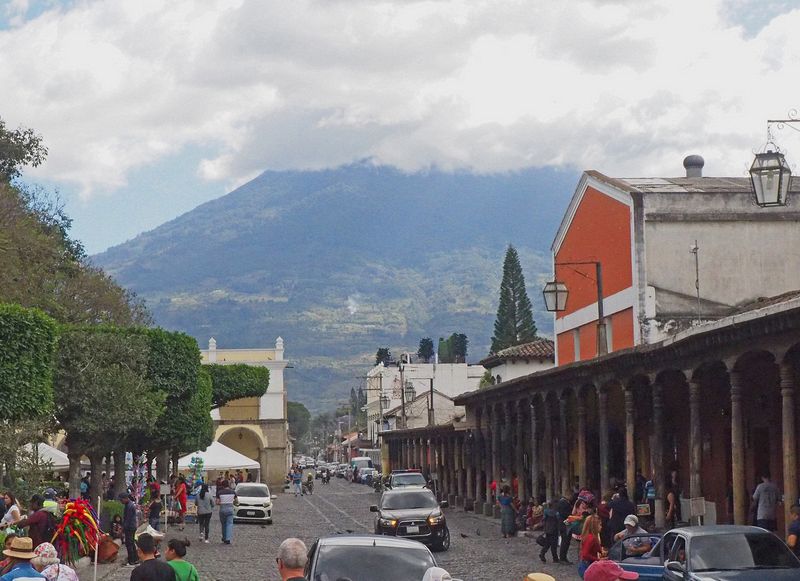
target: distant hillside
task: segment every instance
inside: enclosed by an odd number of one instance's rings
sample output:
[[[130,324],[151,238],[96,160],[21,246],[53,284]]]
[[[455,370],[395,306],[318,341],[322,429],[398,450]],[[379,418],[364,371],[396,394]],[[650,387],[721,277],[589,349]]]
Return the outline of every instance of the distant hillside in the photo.
[[[550,242],[578,177],[573,173],[536,169],[499,175],[436,172],[406,174],[391,168],[359,164],[331,170],[268,172],[223,197],[207,203],[155,229],[94,257],[94,261],[145,298],[159,325],[192,333],[203,347],[213,335],[221,347],[270,346],[280,334],[296,369],[286,371],[290,397],[320,411],[348,398],[350,387],[359,384],[379,345],[415,350],[421,336],[440,337],[456,331],[468,334],[470,359],[478,360],[488,353],[505,245],[512,242],[520,252],[540,331],[551,332],[550,317],[542,312],[539,278],[549,271],[547,263]]]

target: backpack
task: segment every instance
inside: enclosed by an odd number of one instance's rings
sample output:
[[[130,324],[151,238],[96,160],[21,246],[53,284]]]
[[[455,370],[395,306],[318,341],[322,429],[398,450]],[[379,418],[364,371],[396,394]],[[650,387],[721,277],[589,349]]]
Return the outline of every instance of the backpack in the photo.
[[[58,527],[58,523],[55,515],[48,511],[47,514],[47,521],[44,529],[44,533],[43,537],[47,542],[52,543]]]

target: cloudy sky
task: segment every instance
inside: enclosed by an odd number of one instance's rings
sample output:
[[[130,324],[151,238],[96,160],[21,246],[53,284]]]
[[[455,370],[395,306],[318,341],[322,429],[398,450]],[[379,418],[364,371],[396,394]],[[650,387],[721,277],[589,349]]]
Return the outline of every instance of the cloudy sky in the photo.
[[[800,2],[788,0],[598,0],[552,2],[499,0],[202,0],[0,0],[0,115],[9,126],[28,125],[43,134],[51,152],[45,166],[26,173],[26,180],[59,189],[75,222],[75,233],[93,253],[122,241],[230,190],[266,169],[322,168],[367,158],[411,171],[433,167],[491,172],[534,166],[593,168],[612,175],[679,175],[684,154],[704,154],[707,174],[744,176],[753,154],[766,141],[766,121],[799,106]],[[775,134],[790,160],[800,160],[800,135],[786,129]]]

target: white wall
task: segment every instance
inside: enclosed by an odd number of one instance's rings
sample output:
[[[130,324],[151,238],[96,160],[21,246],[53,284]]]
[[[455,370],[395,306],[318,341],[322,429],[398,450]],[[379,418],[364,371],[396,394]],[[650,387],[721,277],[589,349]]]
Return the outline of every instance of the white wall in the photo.
[[[504,382],[536,372],[551,368],[556,364],[551,360],[511,360],[490,369],[492,376],[497,378],[498,374]]]

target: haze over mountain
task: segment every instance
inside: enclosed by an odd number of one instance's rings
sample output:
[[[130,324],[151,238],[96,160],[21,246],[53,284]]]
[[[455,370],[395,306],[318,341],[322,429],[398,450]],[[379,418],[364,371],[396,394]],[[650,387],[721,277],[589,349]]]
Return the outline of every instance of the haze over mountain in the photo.
[[[415,351],[421,336],[438,337],[461,331],[469,336],[469,359],[475,361],[488,354],[505,248],[510,242],[519,250],[540,333],[551,333],[551,319],[541,308],[541,280],[549,273],[548,248],[578,176],[572,172],[542,169],[491,175],[431,171],[410,174],[361,162],[327,171],[268,171],[234,191],[94,257],[95,262],[146,299],[159,325],[191,333],[203,347],[213,335],[221,348],[272,346],[277,335],[283,337],[295,369],[286,372],[290,399],[303,402],[312,410],[323,410],[345,400],[372,363],[377,347]]]

